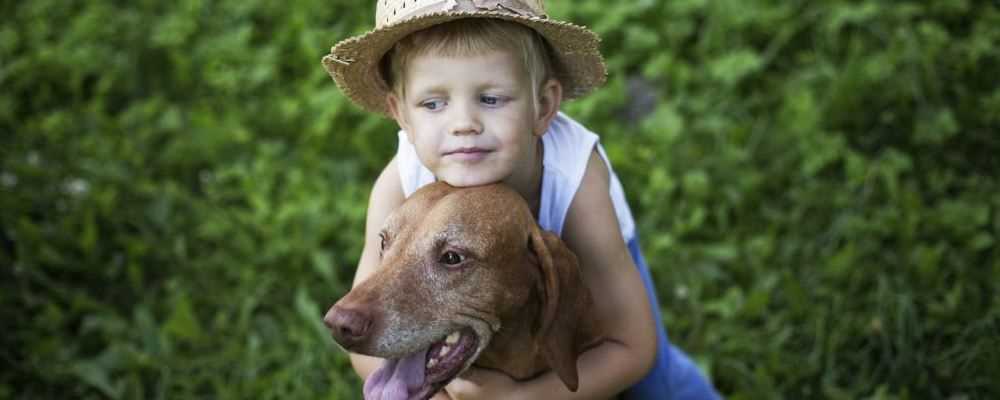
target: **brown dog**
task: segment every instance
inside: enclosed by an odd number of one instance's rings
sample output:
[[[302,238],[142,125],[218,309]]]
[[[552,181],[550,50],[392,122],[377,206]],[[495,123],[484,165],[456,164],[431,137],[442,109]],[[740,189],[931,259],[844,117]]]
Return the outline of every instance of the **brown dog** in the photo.
[[[502,184],[460,189],[438,182],[416,192],[387,218],[382,236],[381,262],[376,272],[331,307],[324,319],[337,342],[348,351],[387,359],[384,365],[370,376],[365,385],[365,399],[427,399],[472,365],[497,370],[519,380],[532,378],[552,368],[571,391],[578,387],[576,360],[579,353],[599,343],[601,334],[592,313],[592,299],[579,274],[576,257],[555,234],[540,230],[522,196]]]

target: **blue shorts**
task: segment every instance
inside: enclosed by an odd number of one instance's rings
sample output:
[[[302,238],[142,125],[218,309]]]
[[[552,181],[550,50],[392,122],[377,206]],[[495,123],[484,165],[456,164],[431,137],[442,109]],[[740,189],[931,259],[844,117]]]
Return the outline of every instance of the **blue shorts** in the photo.
[[[622,393],[622,398],[629,400],[704,399],[717,399],[721,398],[709,382],[685,353],[671,344],[668,339],[661,315],[654,284],[647,265],[639,247],[637,237],[627,243],[633,260],[641,275],[657,323],[657,355],[654,366],[642,380]]]

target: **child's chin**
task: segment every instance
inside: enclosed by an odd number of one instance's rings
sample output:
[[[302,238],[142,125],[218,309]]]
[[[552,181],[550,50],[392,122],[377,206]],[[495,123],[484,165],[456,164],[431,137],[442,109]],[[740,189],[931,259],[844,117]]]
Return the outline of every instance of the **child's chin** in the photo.
[[[460,176],[456,177],[440,177],[438,178],[452,186],[459,187],[470,187],[502,182],[502,179],[498,177],[482,176]]]

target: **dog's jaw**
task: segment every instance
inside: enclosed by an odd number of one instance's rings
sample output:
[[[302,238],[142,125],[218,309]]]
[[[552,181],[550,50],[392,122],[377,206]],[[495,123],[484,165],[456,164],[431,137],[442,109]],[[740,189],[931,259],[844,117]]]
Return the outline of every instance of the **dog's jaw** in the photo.
[[[459,374],[463,373],[470,368],[492,341],[494,334],[501,329],[501,325],[500,320],[494,317],[490,316],[490,322],[482,318],[478,318],[469,316],[466,322],[470,328],[474,331],[478,339],[477,347],[474,354],[466,362]]]

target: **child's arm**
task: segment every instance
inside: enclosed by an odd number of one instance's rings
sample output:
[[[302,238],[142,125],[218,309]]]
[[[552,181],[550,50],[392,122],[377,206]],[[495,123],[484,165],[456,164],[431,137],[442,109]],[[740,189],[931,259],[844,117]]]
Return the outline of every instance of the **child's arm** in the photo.
[[[655,326],[643,284],[621,235],[619,226],[609,194],[610,175],[600,156],[594,150],[588,163],[583,182],[572,203],[564,226],[563,239],[578,257],[584,280],[593,294],[596,314],[606,329],[606,342],[583,353],[578,360],[579,387],[577,392],[569,392],[555,373],[549,372],[529,381],[516,382],[500,373],[477,369],[450,384],[446,390],[455,400],[476,399],[608,399],[635,383],[645,375],[652,366],[656,353]]]

